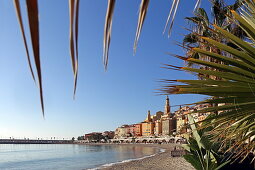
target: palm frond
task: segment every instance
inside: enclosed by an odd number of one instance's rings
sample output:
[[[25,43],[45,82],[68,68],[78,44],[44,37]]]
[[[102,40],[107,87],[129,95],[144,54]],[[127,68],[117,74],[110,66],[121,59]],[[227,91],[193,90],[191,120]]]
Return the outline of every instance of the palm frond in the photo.
[[[38,10],[38,5],[37,0],[26,0],[26,1],[28,16],[29,25],[33,51],[35,64],[37,71],[38,82],[40,94],[41,106],[43,115],[44,117],[44,104],[43,97],[42,78],[41,71],[40,56],[39,33],[39,29]]]
[[[136,52],[138,42],[141,32],[146,16],[148,9],[150,0],[141,0],[139,11],[139,15],[137,27],[135,38],[133,49],[134,51],[134,55]]]
[[[26,0],[29,22],[30,34],[31,32],[32,47],[34,55],[40,92],[41,106],[44,114],[43,94],[42,89],[42,81],[40,59],[40,53],[39,32],[38,11],[38,7],[37,0]],[[76,91],[77,87],[78,69],[78,55],[79,57],[78,48],[78,30],[79,24],[79,0],[69,0],[70,27],[69,28],[69,39],[70,55],[72,64],[72,68],[74,76],[74,84],[73,97],[75,98]],[[109,51],[111,37],[112,21],[114,8],[115,4],[115,0],[108,0],[108,6],[106,15],[104,31],[103,52],[103,62],[106,71],[108,65]],[[133,46],[134,53],[136,53],[137,45],[146,16],[150,0],[141,0],[139,12],[139,16],[138,21],[134,43],[134,48]],[[24,30],[20,7],[19,0],[13,0],[15,7],[25,47],[29,66],[32,76],[35,82],[35,77],[30,58],[27,41]],[[168,26],[169,28],[168,34],[170,35],[174,22],[178,6],[179,6],[180,0],[173,0],[169,14],[164,31],[165,32]],[[196,12],[203,0],[197,0],[194,10]]]
[[[203,80],[176,80],[174,84],[166,84],[162,90],[163,94],[201,94],[211,96],[212,98],[196,103],[208,103],[214,106],[194,112],[199,113],[211,113],[211,118],[203,120],[205,127],[211,126],[213,121],[214,129],[209,133],[213,134],[215,140],[222,140],[222,148],[227,148],[227,152],[234,153],[233,159],[239,159],[244,160],[246,156],[255,151],[255,66],[255,49],[254,45],[255,36],[254,31],[255,17],[254,12],[250,9],[255,9],[255,5],[254,1],[248,0],[244,0],[243,8],[249,9],[244,13],[239,14],[234,11],[231,11],[233,19],[247,35],[248,39],[242,39],[234,35],[230,32],[214,24],[214,33],[219,37],[220,41],[215,40],[210,37],[200,37],[212,47],[219,49],[215,52],[206,48],[193,48],[192,51],[211,58],[215,59],[220,62],[207,61],[191,58],[185,60],[198,64],[207,69],[199,69],[184,67],[180,68],[180,69],[201,75],[208,75],[219,78],[220,80],[205,79]],[[234,48],[228,45],[229,40],[239,48]],[[234,57],[228,57],[230,53]]]
[[[165,33],[168,28],[168,37],[170,37],[172,29],[174,24],[176,13],[180,3],[180,0],[173,0],[169,13],[167,19],[164,29],[163,33]],[[197,0],[194,8],[194,12],[196,12],[199,8],[201,4],[202,0]]]
[[[108,63],[109,49],[111,38],[112,23],[114,10],[115,4],[115,0],[108,0],[108,4],[107,11],[105,19],[104,35],[103,52],[103,61],[105,69],[106,71],[107,69]]]
[[[30,58],[30,56],[27,43],[26,37],[23,24],[22,16],[20,6],[19,0],[15,0],[13,1],[15,6],[16,12],[20,26],[21,31],[24,43],[27,56],[27,58],[31,74],[34,81],[36,82],[33,69],[32,66]]]
[[[73,97],[75,98],[76,89],[77,85],[78,67],[78,31],[79,9],[79,0],[69,0],[69,4],[70,22],[70,40],[69,38],[70,44],[69,42],[70,48],[70,54],[72,63],[72,67],[74,76],[74,88]]]
[[[78,39],[79,35],[78,37],[79,33],[78,35],[79,25],[79,8],[80,0],[76,0],[76,6],[75,4],[76,9],[75,12],[76,10],[75,19],[75,43],[76,47],[75,45],[76,50],[75,48],[76,54],[76,71],[74,83],[74,93],[73,93],[74,95],[73,96],[75,97],[77,87],[78,71],[78,65],[79,67],[78,60],[78,55],[79,57],[78,53],[79,55],[78,50]]]
[[[174,22],[176,14],[180,1],[181,0],[173,0],[172,6],[171,6],[170,10],[166,23],[163,33],[165,33],[166,30],[169,26],[168,32],[168,36],[170,36]]]

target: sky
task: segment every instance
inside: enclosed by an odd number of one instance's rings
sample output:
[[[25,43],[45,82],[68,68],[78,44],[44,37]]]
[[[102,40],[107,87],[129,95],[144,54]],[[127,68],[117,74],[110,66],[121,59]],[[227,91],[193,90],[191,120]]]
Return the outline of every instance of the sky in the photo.
[[[140,1],[116,1],[112,29],[112,36],[109,55],[108,71],[104,71],[102,59],[103,49],[103,36],[104,22],[107,5],[107,1],[97,0],[82,0],[80,4],[79,37],[79,72],[76,99],[72,99],[73,87],[73,79],[69,49],[69,12],[67,0],[39,0],[40,37],[43,84],[45,107],[45,118],[43,118],[40,105],[39,91],[32,79],[28,65],[24,46],[14,7],[12,1],[2,0],[0,4],[0,75],[1,79],[0,88],[0,138],[42,138],[46,139],[52,137],[70,139],[90,132],[112,130],[123,124],[129,124],[141,122],[145,119],[149,109],[153,115],[157,111],[163,111],[166,96],[158,95],[157,90],[164,84],[158,81],[162,79],[194,79],[195,77],[189,73],[170,70],[162,68],[163,64],[171,64],[183,67],[184,63],[168,55],[168,53],[184,55],[184,50],[175,45],[176,41],[181,42],[183,37],[187,32],[182,28],[188,26],[183,17],[192,16],[195,0],[182,1],[176,19],[172,34],[169,39],[166,34],[162,35],[172,0],[156,1],[151,1],[138,45],[137,54],[133,55],[133,44],[136,28]],[[170,102],[172,106],[195,102],[205,98],[205,96],[191,95],[170,95]],[[21,0],[22,14],[24,19],[27,37],[29,36],[26,11],[24,0]],[[210,10],[209,2],[203,1],[202,7]],[[171,107],[173,112],[179,107]]]

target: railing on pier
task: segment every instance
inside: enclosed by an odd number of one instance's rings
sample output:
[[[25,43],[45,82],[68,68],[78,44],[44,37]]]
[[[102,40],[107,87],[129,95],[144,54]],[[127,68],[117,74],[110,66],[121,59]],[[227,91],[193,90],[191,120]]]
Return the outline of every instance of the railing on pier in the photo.
[[[74,142],[71,140],[34,140],[30,139],[32,140],[28,139],[0,139],[0,144],[71,144]]]

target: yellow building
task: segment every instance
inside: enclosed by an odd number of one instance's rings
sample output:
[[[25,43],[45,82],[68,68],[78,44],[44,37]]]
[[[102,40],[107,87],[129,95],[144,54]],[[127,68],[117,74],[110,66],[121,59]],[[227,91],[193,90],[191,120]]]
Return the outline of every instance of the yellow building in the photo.
[[[208,104],[199,104],[201,105],[197,105],[190,107],[186,106],[181,108],[176,112],[177,124],[176,130],[178,135],[183,136],[187,136],[187,132],[191,131],[190,130],[187,125],[189,124],[187,115],[191,113],[193,117],[195,122],[198,122],[203,120],[211,113],[196,113],[197,109],[198,110],[204,109],[210,107],[210,105]],[[202,123],[198,123],[199,126]]]
[[[154,132],[155,136],[160,136],[162,133],[162,121],[161,120],[157,120],[155,123],[155,125]]]
[[[154,128],[155,124],[152,120],[150,113],[150,111],[148,111],[148,114],[146,119],[143,123],[142,121],[142,136],[150,136],[154,135]]]
[[[151,117],[153,122],[157,122],[155,121],[160,120],[162,115],[164,115],[164,112],[160,111],[159,111],[157,112],[156,113],[156,114],[152,116]]]
[[[142,122],[142,136],[150,136],[154,135],[154,128],[155,124],[152,122]]]
[[[128,127],[130,126],[126,125],[122,125],[122,126],[117,128],[115,131],[115,138],[127,137],[128,135]]]
[[[176,119],[177,119],[176,126],[176,130],[177,134],[182,134],[187,132],[186,126],[188,122],[187,117],[186,115],[178,115]]]

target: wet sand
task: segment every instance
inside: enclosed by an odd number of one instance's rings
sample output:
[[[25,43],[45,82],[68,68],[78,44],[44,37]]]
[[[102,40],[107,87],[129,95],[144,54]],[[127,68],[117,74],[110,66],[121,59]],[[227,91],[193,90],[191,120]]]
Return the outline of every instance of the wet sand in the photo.
[[[177,145],[173,144],[161,144],[163,145],[155,144],[130,144],[133,145],[142,145],[161,148],[166,150],[165,152],[159,153],[154,156],[145,158],[144,159],[129,161],[131,162],[126,162],[115,164],[111,166],[104,166],[97,169],[110,170],[194,170],[190,163],[187,162],[184,158],[180,157],[171,157],[170,153],[174,148]],[[126,145],[128,144],[124,144],[122,145]]]

